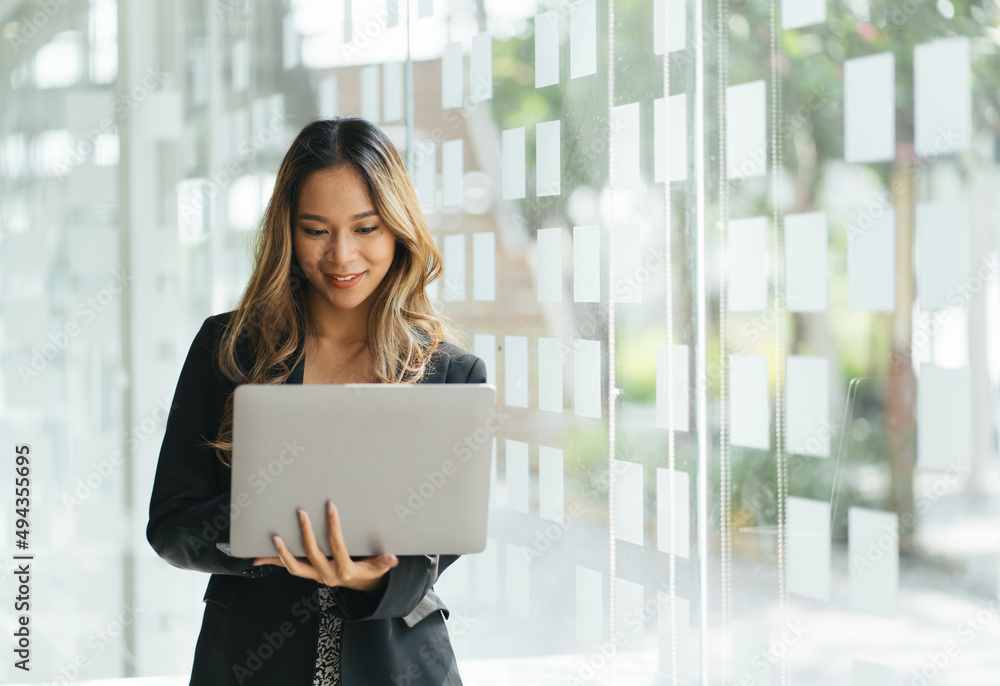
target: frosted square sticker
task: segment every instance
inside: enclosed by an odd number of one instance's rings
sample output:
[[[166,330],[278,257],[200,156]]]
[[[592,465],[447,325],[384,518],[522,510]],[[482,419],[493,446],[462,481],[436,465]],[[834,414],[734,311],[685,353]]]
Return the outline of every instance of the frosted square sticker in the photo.
[[[463,139],[442,142],[442,169],[443,207],[461,207],[463,199],[463,180],[464,174]]]
[[[972,383],[969,368],[947,369],[923,363],[920,367],[917,385],[917,465],[918,469],[959,473],[967,471],[971,464],[972,438]]]
[[[446,43],[441,63],[442,71],[442,98],[441,105],[442,109],[457,108],[462,107],[463,86],[462,81],[463,77],[462,46],[460,40]]]
[[[669,123],[664,123],[663,98],[654,99],[654,182],[663,183],[665,178],[664,151],[664,129],[669,126],[670,181],[684,181],[687,177],[687,116],[686,93],[669,97]]]
[[[826,22],[826,0],[782,0],[781,7],[782,29],[795,29]]]
[[[644,542],[643,511],[643,472],[641,464],[625,461],[615,460],[615,534],[618,539],[642,546]]]
[[[628,187],[637,185],[640,180],[640,167],[639,163],[640,147],[640,117],[639,102],[612,107],[611,117],[611,130],[614,137],[613,160],[615,187]]]
[[[768,275],[767,242],[768,221],[764,216],[730,221],[728,226],[727,257],[728,276],[727,303],[729,312],[754,312],[763,311],[767,308],[768,290]]]
[[[527,408],[528,369],[527,338],[523,336],[505,336],[505,405]]]
[[[657,467],[657,549],[668,554],[671,550],[670,540],[671,536],[671,491],[673,495],[673,534],[676,553],[677,557],[690,558],[690,531],[689,476],[685,471],[673,470],[673,492],[670,487],[671,470]]]
[[[847,232],[848,244],[847,266],[848,270],[848,309],[881,312],[893,312],[895,308],[896,282],[895,274],[896,264],[895,236],[896,230],[896,216],[893,208],[884,208],[878,217],[868,216],[867,211],[858,211],[849,219]]]
[[[768,394],[768,375],[767,360],[766,356],[750,355],[730,355],[730,440],[732,445],[766,450],[770,450],[770,406]]]
[[[537,123],[536,130],[536,159],[537,163],[536,176],[536,196],[555,196],[560,194],[561,190],[560,132],[560,120]]]
[[[789,496],[787,500],[788,580],[789,593],[824,601],[830,600],[831,572],[830,507],[829,502]]]
[[[895,156],[895,66],[893,53],[887,52],[844,61],[844,113],[845,161],[855,163],[866,163],[892,160]]]
[[[492,40],[490,32],[486,31],[475,35],[471,41],[470,64],[470,102],[476,103],[492,99],[493,91],[492,66]]]
[[[668,393],[672,401],[673,429],[677,431],[689,431],[689,389],[688,346],[684,345],[669,346],[660,343],[656,348],[656,423],[658,427],[669,428]],[[672,370],[670,387],[668,387],[668,354],[672,354]]]
[[[504,130],[502,134],[502,194],[504,199],[519,199],[525,197],[525,133],[524,126],[512,129]]]
[[[786,409],[787,444],[789,453],[828,458],[833,430],[830,420],[829,393],[829,364],[827,358],[806,356],[787,356],[786,361]]]
[[[854,507],[848,509],[848,552],[851,607],[857,611],[889,617],[895,617],[897,603],[899,568],[898,542],[899,518],[897,514]]]
[[[601,396],[601,341],[576,339],[575,344],[574,367],[574,381],[575,415],[598,418],[602,417]]]
[[[473,234],[473,285],[474,301],[495,301],[495,232],[479,232]]]
[[[573,228],[573,254],[574,302],[600,302],[601,288],[600,257],[600,230],[598,226],[581,226]]]
[[[562,300],[562,244],[560,228],[547,228],[538,230],[536,235],[537,245],[537,263],[538,297],[539,302],[558,302]]]
[[[597,24],[595,0],[580,0],[573,3],[569,18],[570,24],[570,75],[571,79],[596,73],[596,28]]]
[[[465,265],[466,259],[465,234],[444,235],[443,259],[445,267],[443,300],[448,301],[461,301],[466,299],[465,280],[466,282]]]
[[[686,13],[684,0],[654,0],[652,16],[653,44],[653,52],[657,55],[663,55],[664,32],[663,23],[664,19],[663,14],[665,7],[668,14],[667,18],[666,39],[668,52],[672,52],[686,49]]]
[[[953,305],[966,306],[966,300],[962,295],[963,287],[968,288],[970,276],[970,220],[968,203],[962,202],[936,202],[932,203],[918,203],[916,208],[917,278],[917,293],[921,311],[937,311]]]
[[[965,36],[938,40],[915,46],[913,54],[914,84],[914,144],[916,153],[922,157],[931,157],[968,150],[971,143],[971,92],[971,52],[969,38]]]
[[[559,83],[559,11],[550,11],[539,14],[535,18],[535,87],[539,88]]]
[[[538,349],[539,409],[552,412],[563,412],[563,394],[562,381],[563,363],[562,359],[563,347],[563,339],[539,337],[538,342]]]
[[[505,484],[508,509],[527,514],[529,510],[529,483],[528,446],[525,442],[507,439],[505,443]]]
[[[544,519],[561,522],[564,515],[564,478],[563,451],[557,448],[539,445],[539,516]]]
[[[728,178],[735,179],[763,176],[767,171],[765,110],[766,112],[766,89],[764,80],[759,80],[729,87],[727,91],[726,110]]]
[[[828,269],[828,231],[826,214],[821,211],[787,215],[784,222],[785,258],[786,309],[790,312],[826,312],[828,304],[827,285],[829,280]]]

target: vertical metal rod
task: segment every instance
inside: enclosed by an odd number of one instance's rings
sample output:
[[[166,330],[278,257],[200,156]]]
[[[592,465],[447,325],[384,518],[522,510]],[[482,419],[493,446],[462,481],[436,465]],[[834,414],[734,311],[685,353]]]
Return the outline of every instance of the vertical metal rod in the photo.
[[[119,256],[121,273],[132,275],[131,247],[132,210],[130,177],[135,171],[132,159],[135,153],[134,146],[132,119],[119,120],[121,152],[118,171],[119,199]],[[133,370],[132,302],[131,288],[124,287],[121,296],[121,368],[127,371],[122,392],[122,421],[125,428],[133,425],[134,386],[131,382],[134,377]],[[118,0],[119,65],[115,82],[116,97],[124,97],[132,85],[134,51],[132,43],[137,32],[131,30],[132,13],[129,0]],[[133,491],[135,453],[128,440],[123,440],[120,448],[123,455],[123,520],[129,528],[135,527]],[[134,537],[131,533],[123,539],[123,583],[122,594],[126,603],[136,604],[136,581]],[[136,676],[136,655],[135,622],[123,623],[123,677]]]
[[[616,573],[615,500],[616,412],[617,393],[616,382],[616,338],[615,315],[615,253],[614,178],[614,137],[611,124],[614,106],[615,24],[615,0],[608,0],[608,139],[608,185],[609,189],[608,274],[608,425],[609,463],[608,498],[609,568],[608,577],[609,599],[609,640],[613,641],[615,634],[615,579]],[[615,671],[615,651],[611,651],[609,658],[609,684],[613,686]]]
[[[694,153],[693,157],[695,193],[695,274],[696,338],[694,342],[695,360],[695,380],[696,425],[698,449],[697,480],[697,555],[699,596],[700,686],[708,686],[708,621],[709,617],[708,588],[708,469],[709,454],[707,414],[707,322],[705,214],[707,174],[705,152],[705,104],[704,13],[703,0],[692,0],[695,61],[694,88],[693,137]]]

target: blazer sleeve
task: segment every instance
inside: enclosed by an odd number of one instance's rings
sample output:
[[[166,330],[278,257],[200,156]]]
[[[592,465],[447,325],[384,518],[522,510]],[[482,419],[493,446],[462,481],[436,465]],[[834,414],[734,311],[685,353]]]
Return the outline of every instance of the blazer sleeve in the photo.
[[[404,617],[414,609],[446,568],[458,559],[458,555],[422,556],[399,556],[397,566],[387,571],[388,583],[382,591],[360,591],[343,587],[333,587],[330,593],[347,621]],[[486,383],[486,363],[480,358],[469,355],[474,360],[467,373],[463,373],[464,365],[450,364],[446,377],[446,383]]]
[[[229,541],[230,482],[226,477],[229,471],[218,460],[213,450],[202,445],[203,440],[216,437],[221,416],[224,387],[212,357],[219,325],[215,318],[209,316],[204,322],[190,347],[179,376],[168,417],[156,469],[149,507],[149,519],[146,531],[147,540],[158,555],[175,567],[213,573],[252,576],[263,576],[276,570],[276,566],[253,567],[251,558],[230,557],[216,547],[216,543]]]

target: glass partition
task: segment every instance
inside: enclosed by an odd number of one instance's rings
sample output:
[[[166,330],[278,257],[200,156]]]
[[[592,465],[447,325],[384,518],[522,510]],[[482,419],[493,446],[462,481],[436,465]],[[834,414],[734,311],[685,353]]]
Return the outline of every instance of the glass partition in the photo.
[[[233,309],[250,273],[249,248],[287,146],[315,117],[362,116],[380,125],[402,152],[446,268],[429,290],[436,307],[462,327],[464,348],[485,360],[503,420],[494,434],[488,545],[450,566],[438,583],[463,680],[469,684],[988,684],[1000,675],[1000,476],[997,465],[1000,304],[996,194],[1000,93],[996,3],[791,0],[261,0],[90,0],[0,3],[0,316],[2,359],[0,432],[9,470],[0,518],[9,554],[0,571],[0,624],[16,631],[19,554],[31,554],[31,672],[3,663],[3,684],[189,674],[208,575],[171,568],[144,539],[149,495],[167,413],[186,350],[205,317]],[[30,512],[18,514],[16,453],[30,446]]]

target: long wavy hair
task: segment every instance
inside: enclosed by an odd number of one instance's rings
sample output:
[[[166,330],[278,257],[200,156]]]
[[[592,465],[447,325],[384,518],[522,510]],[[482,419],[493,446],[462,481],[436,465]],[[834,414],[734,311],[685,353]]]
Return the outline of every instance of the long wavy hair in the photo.
[[[429,231],[407,169],[396,147],[379,127],[360,117],[340,117],[312,121],[298,134],[280,165],[274,188],[255,237],[253,270],[241,299],[225,327],[215,357],[220,372],[233,383],[215,441],[206,441],[223,464],[231,466],[233,415],[233,394],[238,384],[284,384],[304,354],[304,348],[291,360],[304,336],[316,331],[304,305],[304,293],[309,283],[293,253],[294,214],[301,188],[311,174],[348,164],[361,176],[378,215],[397,239],[392,265],[371,296],[372,300],[367,327],[367,349],[373,360],[378,383],[415,383],[422,379],[443,340],[458,344],[463,335],[448,319],[436,312],[426,293],[427,285],[443,275],[442,259]]]

